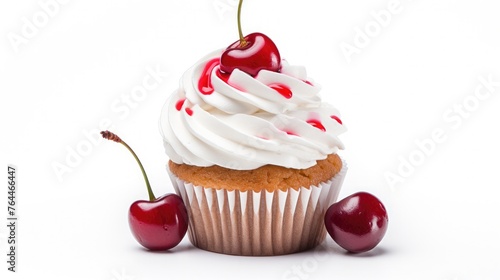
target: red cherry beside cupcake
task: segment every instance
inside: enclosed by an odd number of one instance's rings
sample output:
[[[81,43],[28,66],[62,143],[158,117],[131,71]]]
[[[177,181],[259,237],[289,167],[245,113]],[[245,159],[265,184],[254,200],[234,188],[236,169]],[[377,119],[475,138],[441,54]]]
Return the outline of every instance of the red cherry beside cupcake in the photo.
[[[349,252],[356,253],[366,252],[374,248],[382,239],[387,229],[388,223],[388,218],[386,210],[380,200],[371,194],[364,192],[358,192],[347,197],[331,205],[328,209],[325,215],[325,224],[327,231],[334,241]]]
[[[152,191],[148,178],[141,162],[133,150],[119,137],[115,134],[109,131],[102,131],[101,133],[103,138],[122,144],[131,152],[139,165],[146,183],[147,189],[149,196],[149,200],[143,200],[135,201],[130,207],[128,216],[129,220],[129,225],[133,235],[138,242],[147,249],[154,251],[171,249],[179,244],[185,235],[188,227],[188,216],[186,208],[181,198],[175,194],[169,194],[156,198]]]

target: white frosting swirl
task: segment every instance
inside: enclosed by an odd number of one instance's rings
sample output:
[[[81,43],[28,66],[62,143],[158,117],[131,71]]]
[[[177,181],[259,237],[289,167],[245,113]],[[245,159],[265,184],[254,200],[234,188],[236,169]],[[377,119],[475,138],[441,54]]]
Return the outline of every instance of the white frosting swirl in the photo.
[[[289,65],[284,59],[280,73],[261,70],[257,76],[253,77],[237,69],[232,72],[227,80],[217,75],[218,65],[212,70],[210,80],[214,91],[209,94],[200,92],[198,84],[208,62],[220,57],[222,49],[204,57],[185,73],[180,82],[180,88],[172,94],[162,110],[160,121],[160,130],[163,136],[166,153],[173,162],[205,167],[215,165],[238,170],[250,170],[269,164],[292,168],[303,169],[315,165],[317,160],[325,159],[329,155],[345,147],[337,136],[347,129],[338,121],[339,111],[328,104],[322,103],[318,94],[320,88],[317,84],[308,82],[305,67]],[[286,97],[271,87],[276,86],[287,87],[293,96]]]

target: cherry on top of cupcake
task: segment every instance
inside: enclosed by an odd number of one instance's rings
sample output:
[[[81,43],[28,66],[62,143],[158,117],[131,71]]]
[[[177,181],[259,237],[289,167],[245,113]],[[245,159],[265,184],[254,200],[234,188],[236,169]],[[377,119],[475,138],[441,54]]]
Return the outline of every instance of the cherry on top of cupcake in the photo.
[[[254,77],[258,74],[260,70],[267,70],[277,72],[279,72],[281,68],[281,58],[278,49],[272,40],[264,34],[260,33],[253,33],[243,36],[241,25],[241,9],[243,0],[240,0],[238,7],[238,19],[237,17],[239,35],[240,39],[228,46],[221,56],[220,61],[220,71],[226,74],[230,74],[236,68]]]

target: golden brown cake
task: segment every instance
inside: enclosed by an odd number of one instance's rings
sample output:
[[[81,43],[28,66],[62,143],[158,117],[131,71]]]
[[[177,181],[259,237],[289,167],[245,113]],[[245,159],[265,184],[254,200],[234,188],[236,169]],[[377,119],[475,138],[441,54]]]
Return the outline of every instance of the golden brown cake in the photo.
[[[309,168],[303,169],[295,169],[272,165],[267,165],[251,170],[235,170],[217,166],[203,167],[193,166],[185,164],[179,164],[169,161],[169,167],[171,172],[179,178],[195,185],[218,189],[246,191],[250,190],[258,192],[264,190],[271,192],[278,190],[285,191],[290,188],[297,190],[304,185],[307,188],[312,185],[318,185],[319,183],[327,181],[339,173],[342,167],[342,162],[340,158],[337,154],[331,154],[325,160],[321,160],[315,165]]]
[[[345,168],[338,155],[332,154],[312,167],[305,169],[294,169],[271,165],[263,166],[254,170],[233,170],[218,166],[200,167],[169,162],[169,167],[174,185],[186,204],[190,218],[189,236],[193,244],[202,249],[225,254],[259,256],[288,254],[313,248],[323,241],[326,233],[323,223],[323,217],[327,208],[336,198],[345,174]]]

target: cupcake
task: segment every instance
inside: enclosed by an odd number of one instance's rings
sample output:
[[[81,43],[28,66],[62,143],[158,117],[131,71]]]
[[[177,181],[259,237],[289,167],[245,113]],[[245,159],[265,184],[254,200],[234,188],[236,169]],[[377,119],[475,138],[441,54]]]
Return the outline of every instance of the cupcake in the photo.
[[[229,72],[221,70],[221,56],[225,51],[219,50],[206,55],[182,75],[179,88],[170,96],[162,110],[160,121],[160,128],[169,160],[167,169],[176,192],[181,196],[188,210],[190,220],[188,234],[192,245],[205,250],[231,255],[264,256],[288,254],[313,248],[323,241],[326,233],[323,218],[328,206],[335,202],[347,169],[345,162],[336,153],[344,147],[338,136],[345,131],[338,110],[322,101],[319,95],[320,86],[309,78],[304,67],[291,64],[277,56],[279,68],[273,69],[263,69],[251,74],[236,67]]]

